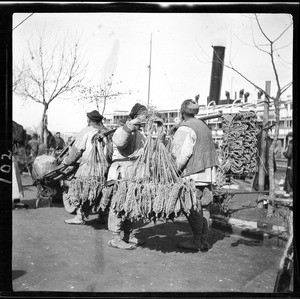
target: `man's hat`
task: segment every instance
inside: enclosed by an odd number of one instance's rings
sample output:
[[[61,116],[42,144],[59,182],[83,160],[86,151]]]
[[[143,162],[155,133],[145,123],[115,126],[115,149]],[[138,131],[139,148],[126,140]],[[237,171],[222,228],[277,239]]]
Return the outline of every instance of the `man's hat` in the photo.
[[[191,99],[184,100],[181,106],[181,112],[184,112],[190,115],[197,115],[199,111],[199,105],[195,101]]]
[[[146,111],[147,113],[147,109],[146,106],[142,105],[138,103],[136,103],[132,108],[130,113],[129,116],[132,119],[136,118],[139,115],[143,112]]]
[[[103,117],[97,110],[93,110],[92,112],[87,113],[87,117],[92,120],[98,122],[102,121]]]

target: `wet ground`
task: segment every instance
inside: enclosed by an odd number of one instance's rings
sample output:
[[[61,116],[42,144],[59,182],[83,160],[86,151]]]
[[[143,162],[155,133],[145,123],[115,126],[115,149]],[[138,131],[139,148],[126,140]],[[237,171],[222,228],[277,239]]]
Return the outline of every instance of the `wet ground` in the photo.
[[[210,229],[209,240],[211,247],[207,253],[186,251],[179,249],[176,244],[191,236],[189,225],[184,217],[180,217],[174,222],[166,223],[162,222],[141,224],[138,235],[147,240],[146,244],[132,251],[124,251],[106,246],[111,237],[106,225],[99,224],[94,220],[96,216],[92,214],[84,226],[68,225],[63,221],[73,216],[66,212],[62,204],[54,204],[49,208],[46,202],[41,202],[39,209],[34,209],[36,190],[34,186],[24,187],[25,195],[23,202],[29,204],[29,209],[17,209],[13,210],[12,282],[14,291],[83,292],[170,292],[174,293],[189,292],[225,292],[272,293],[274,287],[279,265],[284,249],[284,243],[270,246],[266,246],[259,240],[243,238],[225,233],[214,229]],[[30,179],[27,174],[23,174],[23,185],[30,185]]]

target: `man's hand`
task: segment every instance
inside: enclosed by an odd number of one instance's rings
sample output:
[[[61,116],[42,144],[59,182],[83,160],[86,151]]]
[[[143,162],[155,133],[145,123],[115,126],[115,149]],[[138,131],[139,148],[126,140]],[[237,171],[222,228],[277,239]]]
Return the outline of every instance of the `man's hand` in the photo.
[[[147,119],[147,114],[148,113],[144,112],[142,113],[135,118],[129,121],[132,125],[139,125]]]
[[[164,143],[166,140],[166,130],[164,126],[163,125],[159,125],[157,128],[157,136],[158,140],[160,140]]]

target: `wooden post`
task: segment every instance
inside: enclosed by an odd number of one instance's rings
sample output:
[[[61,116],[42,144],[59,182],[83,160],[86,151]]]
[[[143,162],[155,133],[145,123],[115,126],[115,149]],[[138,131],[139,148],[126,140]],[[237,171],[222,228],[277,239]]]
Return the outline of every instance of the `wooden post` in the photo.
[[[268,133],[266,130],[262,130],[261,134],[260,145],[261,152],[260,153],[259,175],[258,184],[259,191],[263,191],[264,190],[265,180],[265,168],[267,171],[268,165],[268,161],[266,161],[267,142],[267,137]],[[269,115],[269,101],[268,97],[265,96],[264,107],[263,122],[262,126],[263,128],[267,126],[268,125]],[[265,90],[265,91],[269,96],[270,94],[271,81],[266,81]],[[259,200],[258,201],[258,208],[262,208],[264,203]],[[260,195],[259,198],[257,199],[260,199]]]

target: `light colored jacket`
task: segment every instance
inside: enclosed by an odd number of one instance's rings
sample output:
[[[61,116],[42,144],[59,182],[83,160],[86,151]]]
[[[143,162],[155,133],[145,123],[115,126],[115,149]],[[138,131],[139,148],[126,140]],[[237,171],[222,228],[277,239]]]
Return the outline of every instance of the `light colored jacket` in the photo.
[[[78,159],[79,165],[79,167],[76,173],[76,176],[79,176],[80,174],[84,174],[86,167],[85,167],[90,157],[93,147],[93,137],[98,133],[107,131],[108,130],[104,127],[96,126],[88,126],[86,127],[80,131],[76,137],[75,141],[70,150],[69,155],[64,159],[70,163],[67,164],[72,164],[73,161],[76,161],[79,156],[81,157]],[[104,153],[107,157],[108,148],[107,150],[107,144],[104,149]]]
[[[127,120],[126,124],[116,130],[112,138],[114,150],[113,151],[113,156],[112,158],[113,162],[109,169],[108,176],[108,181],[116,180],[122,178],[129,178],[131,174],[131,170],[133,166],[135,161],[143,152],[144,145],[146,141],[145,135]]]

